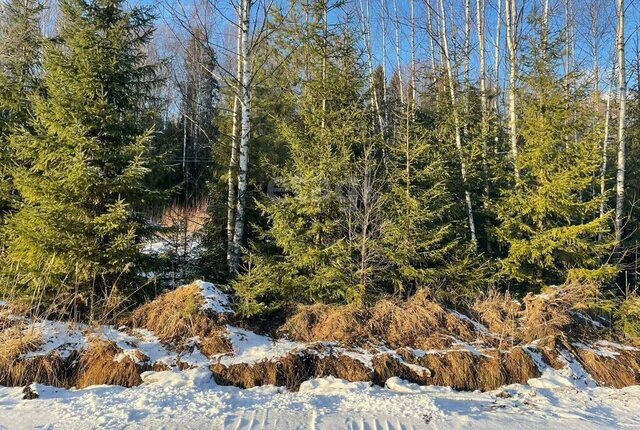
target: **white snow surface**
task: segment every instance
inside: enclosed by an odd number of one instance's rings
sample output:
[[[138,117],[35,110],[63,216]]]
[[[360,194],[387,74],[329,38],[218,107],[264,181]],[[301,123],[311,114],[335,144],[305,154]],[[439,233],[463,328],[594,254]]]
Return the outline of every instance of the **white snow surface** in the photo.
[[[56,352],[63,354],[86,347],[92,337],[97,337],[114,341],[123,352],[115,360],[126,358],[165,363],[169,370],[144,372],[141,376],[143,384],[137,387],[95,386],[79,390],[56,388],[34,383],[31,390],[39,394],[39,399],[23,400],[23,387],[0,387],[0,429],[148,429],[317,430],[351,429],[355,430],[466,429],[599,429],[640,428],[640,386],[617,389],[599,387],[567,351],[559,351],[565,367],[558,371],[546,365],[537,350],[535,342],[525,348],[541,371],[541,377],[529,379],[528,385],[512,385],[490,392],[460,392],[444,387],[415,385],[395,377],[387,380],[384,388],[368,382],[350,382],[333,377],[316,378],[303,382],[297,393],[281,387],[267,386],[245,390],[216,384],[209,369],[210,364],[217,362],[228,365],[269,360],[306,348],[305,344],[260,335],[239,327],[226,326],[234,352],[208,359],[197,348],[197,337],[192,351],[179,354],[164,347],[153,333],[141,329],[132,330],[103,326],[70,325],[53,321],[41,321],[27,328],[41,333],[44,343],[41,348],[28,354],[24,358]],[[207,309],[222,313],[231,311],[227,296],[212,284],[197,280],[205,298]],[[371,366],[371,352],[357,349],[347,350],[331,343],[324,343],[324,348],[355,358]],[[609,357],[624,346],[600,341],[591,347]],[[473,345],[458,341],[453,347],[481,354]],[[441,352],[413,350],[416,356]],[[179,372],[178,363],[186,364],[193,368]],[[414,365],[414,371],[430,371]],[[398,355],[391,350],[379,352]]]
[[[233,355],[221,355],[217,360],[222,364],[227,366],[240,363],[252,364],[264,360],[270,360],[287,355],[289,353],[298,349],[304,349],[306,345],[302,343],[291,341],[284,339],[273,339],[269,337],[257,334],[249,330],[232,326],[227,326],[227,330],[232,344],[233,351]]]
[[[286,430],[309,429],[502,429],[579,429],[640,428],[640,385],[620,390],[599,387],[578,389],[575,385],[544,388],[514,385],[492,392],[457,392],[448,388],[410,384],[398,378],[389,378],[384,389],[365,382],[348,382],[335,378],[318,378],[303,383],[299,392],[291,392],[279,387],[268,386],[245,390],[217,385],[205,367],[183,371],[147,372],[143,374],[143,385],[129,389],[109,386],[95,386],[80,390],[68,390],[39,385],[34,388],[41,398],[34,400],[22,400],[22,388],[0,388],[0,429],[205,429],[269,429]]]
[[[204,309],[212,312],[221,314],[230,313],[234,313],[231,307],[230,309],[228,296],[215,286],[214,284],[200,280],[198,280],[193,283],[200,288],[205,301]]]

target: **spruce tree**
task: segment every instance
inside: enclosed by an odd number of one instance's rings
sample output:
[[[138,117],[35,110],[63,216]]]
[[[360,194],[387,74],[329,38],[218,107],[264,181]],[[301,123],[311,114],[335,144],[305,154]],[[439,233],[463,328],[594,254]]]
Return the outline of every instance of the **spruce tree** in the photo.
[[[248,258],[246,272],[233,284],[243,300],[244,311],[251,314],[276,309],[287,303],[339,303],[362,302],[364,298],[358,280],[359,260],[354,242],[349,237],[350,227],[347,213],[350,209],[349,191],[353,185],[352,176],[356,169],[356,155],[367,143],[366,127],[370,122],[360,98],[364,81],[360,73],[353,41],[347,29],[339,27],[328,33],[312,25],[317,31],[308,38],[309,70],[303,83],[300,103],[296,113],[280,123],[279,130],[286,144],[288,159],[284,167],[278,170],[278,191],[275,196],[262,199],[260,206],[270,224],[262,234],[261,241],[254,241],[255,249]]]
[[[144,186],[144,177],[148,172],[146,155],[152,136],[152,131],[143,129],[146,118],[142,107],[154,78],[155,66],[147,64],[143,49],[153,35],[152,18],[146,9],[137,7],[126,9],[122,0],[64,0],[61,4],[60,36],[46,45],[43,62],[43,85],[45,94],[35,98],[29,128],[10,137],[10,143],[19,165],[14,171],[15,185],[25,202],[10,221],[7,263],[16,271],[19,285],[29,289],[37,288],[46,299],[70,297],[76,305],[89,302],[97,294],[102,297],[123,289],[139,269],[139,242],[146,228],[144,221],[137,211],[151,194]]]
[[[593,182],[598,172],[600,161],[599,138],[600,130],[590,111],[587,96],[574,87],[567,98],[564,77],[557,76],[558,49],[553,42],[544,54],[535,39],[530,48],[531,58],[527,63],[520,100],[522,108],[519,126],[522,141],[518,150],[517,166],[520,176],[514,187],[504,193],[496,208],[500,224],[497,230],[498,237],[508,248],[508,254],[501,260],[502,272],[505,276],[527,290],[536,289],[542,286],[566,282],[568,275],[583,278],[600,278],[611,273],[610,267],[602,266],[612,247],[610,238],[611,214],[599,215],[600,197],[593,193]],[[570,80],[576,82],[573,75]]]
[[[399,124],[398,132],[388,140],[386,166],[388,170],[386,190],[384,194],[385,221],[383,229],[383,241],[386,258],[389,264],[385,279],[394,292],[410,293],[420,288],[430,288],[433,292],[452,300],[482,288],[482,277],[478,271],[480,261],[475,254],[473,245],[466,237],[465,215],[451,183],[456,180],[450,176],[456,169],[448,168],[447,155],[442,149],[444,145],[438,143],[438,127],[430,130],[427,125],[429,120],[425,112],[418,111],[417,123],[407,125]],[[408,141],[405,133],[409,133]]]
[[[12,0],[3,5],[0,16],[0,254],[4,248],[4,227],[7,215],[16,207],[17,197],[13,189],[11,176],[9,171],[12,163],[12,157],[8,142],[9,135],[21,126],[25,128],[30,109],[30,98],[38,86],[38,69],[42,38],[39,27],[39,18],[43,8],[37,0]]]

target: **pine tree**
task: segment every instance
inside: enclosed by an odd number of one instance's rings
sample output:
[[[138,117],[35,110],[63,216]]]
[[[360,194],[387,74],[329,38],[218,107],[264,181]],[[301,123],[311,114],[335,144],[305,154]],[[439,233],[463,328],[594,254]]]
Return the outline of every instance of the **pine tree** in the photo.
[[[600,197],[594,195],[592,187],[599,168],[599,141],[600,131],[592,117],[587,97],[578,89],[573,89],[568,100],[566,96],[565,77],[556,76],[556,64],[559,58],[556,43],[549,41],[546,53],[541,52],[537,38],[530,45],[531,59],[528,63],[520,100],[522,108],[519,126],[522,142],[518,149],[517,170],[521,176],[515,188],[507,191],[497,205],[498,217],[501,223],[497,230],[498,238],[508,246],[508,254],[501,262],[503,274],[523,287],[533,289],[546,285],[565,282],[568,276],[593,277],[611,273],[609,266],[602,266],[607,255],[612,250],[610,238],[611,214],[599,215]]]
[[[38,86],[38,71],[40,48],[42,44],[42,37],[38,25],[43,6],[36,0],[13,0],[3,5],[0,20],[0,254],[4,246],[4,226],[7,215],[15,208],[17,198],[12,186],[12,180],[9,172],[12,158],[8,142],[8,136],[19,127],[25,127],[30,108],[30,97],[36,90]]]
[[[142,107],[155,73],[155,67],[146,63],[143,48],[153,34],[152,19],[146,8],[125,9],[123,0],[66,0],[61,3],[61,24],[59,37],[45,46],[43,65],[43,87],[46,94],[35,98],[30,128],[11,137],[10,144],[19,163],[14,173],[16,187],[25,202],[10,221],[7,262],[16,272],[20,284],[28,289],[40,288],[45,298],[70,296],[77,307],[94,299],[94,292],[99,298],[123,289],[139,269],[139,242],[146,228],[145,222],[137,212],[152,194],[143,185],[148,172],[146,154],[152,138],[152,131],[143,129],[146,118]]]

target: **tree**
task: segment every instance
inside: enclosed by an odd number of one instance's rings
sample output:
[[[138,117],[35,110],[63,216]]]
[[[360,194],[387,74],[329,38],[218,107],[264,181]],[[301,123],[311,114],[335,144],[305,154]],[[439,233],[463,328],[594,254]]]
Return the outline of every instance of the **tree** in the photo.
[[[555,74],[560,56],[554,42],[549,40],[546,53],[537,48],[539,40],[534,38],[530,47],[532,58],[528,63],[521,96],[521,129],[522,142],[517,161],[520,178],[518,185],[507,191],[498,203],[497,212],[501,223],[497,230],[499,239],[508,246],[508,254],[501,261],[503,275],[528,289],[565,281],[568,276],[601,276],[600,268],[610,269],[603,263],[612,249],[610,234],[610,213],[599,215],[601,197],[592,193],[593,179],[599,171],[600,158],[599,153],[600,130],[590,111],[587,96],[575,90],[570,99],[566,99],[564,80]],[[579,136],[577,142],[567,145],[566,136]]]
[[[76,310],[98,298],[112,296],[123,289],[140,269],[139,242],[147,230],[147,225],[137,212],[153,194],[143,186],[148,171],[146,154],[153,135],[145,126],[146,118],[143,108],[150,86],[154,84],[155,66],[147,63],[142,50],[153,34],[152,17],[146,8],[125,9],[122,0],[66,0],[61,3],[61,20],[59,37],[45,45],[43,85],[45,94],[35,97],[29,128],[10,137],[10,144],[19,163],[13,172],[17,189],[24,200],[22,207],[10,220],[7,263],[15,269],[19,284],[28,289],[38,288],[44,298],[69,297]]]
[[[626,117],[626,71],[625,44],[626,42],[624,34],[625,24],[625,4],[624,0],[618,0],[618,25],[616,42],[618,57],[618,74],[619,96],[618,125],[618,145],[617,162],[616,185],[616,200],[615,223],[616,239],[619,243],[622,239],[622,235],[624,214],[625,186],[626,141],[625,139]]]
[[[212,169],[211,164],[207,162],[211,153],[213,143],[216,139],[215,117],[217,105],[219,85],[214,76],[214,71],[216,67],[216,53],[206,40],[206,33],[200,26],[193,30],[186,47],[184,61],[185,76],[181,83],[182,107],[182,115],[186,125],[185,136],[187,144],[183,151],[183,172],[185,192],[185,204],[191,200],[189,194],[200,198],[206,193],[206,183],[211,180]]]
[[[506,4],[507,42],[509,57],[509,133],[511,149],[511,155],[513,162],[515,181],[517,183],[519,179],[519,174],[517,158],[518,156],[518,139],[517,116],[516,111],[517,107],[516,94],[517,92],[516,85],[518,73],[518,61],[517,57],[518,41],[518,29],[519,17],[517,4],[517,0],[505,0]]]
[[[384,258],[382,265],[384,276],[379,276],[381,284],[386,287],[386,291],[398,294],[412,293],[421,288],[428,288],[433,292],[453,301],[475,289],[480,290],[484,284],[478,275],[479,261],[475,255],[475,245],[466,238],[466,212],[462,209],[451,185],[458,177],[454,170],[450,170],[447,161],[448,154],[438,137],[440,129],[429,130],[429,112],[418,110],[416,123],[400,130],[386,145],[387,160],[384,192],[381,197],[383,218],[380,247]],[[406,133],[411,144],[406,146]],[[447,104],[442,110],[451,112]]]
[[[287,145],[288,161],[280,172],[279,188],[286,190],[279,195],[263,199],[260,206],[270,224],[260,236],[261,241],[254,241],[254,252],[250,254],[247,269],[233,285],[243,300],[244,311],[251,314],[276,309],[287,303],[341,303],[356,302],[361,303],[365,300],[358,275],[362,260],[359,256],[361,241],[350,238],[349,233],[355,231],[349,223],[348,213],[352,212],[348,191],[354,187],[353,178],[354,164],[360,164],[356,155],[367,143],[368,135],[362,128],[372,121],[359,99],[365,81],[358,71],[361,66],[356,60],[353,41],[348,31],[339,27],[325,34],[322,19],[305,42],[310,44],[309,72],[304,81],[300,103],[297,112],[281,123],[280,131]],[[324,15],[320,6],[315,12],[319,17]]]
[[[4,247],[4,226],[6,218],[16,205],[16,196],[12,186],[12,179],[9,172],[12,158],[8,142],[9,135],[19,127],[24,127],[30,111],[30,97],[38,88],[38,72],[40,49],[42,42],[42,38],[39,28],[39,19],[43,8],[37,0],[13,0],[4,5],[0,21],[0,254]]]

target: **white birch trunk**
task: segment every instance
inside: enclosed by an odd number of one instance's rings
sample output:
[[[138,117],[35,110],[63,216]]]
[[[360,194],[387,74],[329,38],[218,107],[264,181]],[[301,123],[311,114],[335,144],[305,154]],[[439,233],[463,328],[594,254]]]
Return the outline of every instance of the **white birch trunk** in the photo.
[[[494,64],[495,94],[493,100],[493,107],[495,112],[499,117],[499,107],[500,85],[500,60],[501,38],[501,32],[502,24],[501,20],[502,16],[502,8],[503,0],[498,0],[497,16],[496,23],[496,34],[494,54]]]
[[[404,104],[405,100],[403,80],[401,65],[400,38],[400,25],[398,15],[398,9],[397,0],[394,0],[395,26],[395,42],[396,58],[399,84],[400,98],[401,104]]]
[[[241,248],[244,237],[245,231],[247,196],[247,175],[249,152],[249,148],[251,101],[251,94],[250,90],[251,80],[250,55],[249,24],[250,26],[250,6],[251,0],[241,0],[241,9],[242,22],[241,26],[242,82],[241,88],[242,92],[241,107],[240,134],[239,150],[238,185],[237,207],[233,242],[234,248],[231,269],[232,272],[236,272],[239,266],[241,254]]]
[[[239,98],[241,93],[242,67],[241,43],[242,35],[242,14],[238,12],[237,40],[236,47],[237,51],[236,70],[236,75],[233,105],[231,155],[229,160],[227,185],[228,189],[227,202],[227,263],[231,274],[236,270],[233,268],[234,242],[235,218],[236,200],[236,172],[238,164],[238,152],[239,140],[238,126],[240,102]]]
[[[600,206],[600,216],[605,215],[605,201],[604,199],[606,191],[606,174],[608,166],[608,144],[610,136],[610,122],[611,100],[613,96],[613,86],[615,85],[614,70],[612,71],[606,106],[605,114],[604,131],[602,151],[602,162],[600,180],[600,191],[602,200]]]
[[[517,0],[506,0],[507,30],[507,42],[509,54],[510,71],[509,84],[509,126],[511,153],[513,164],[516,185],[519,181],[519,171],[517,163],[517,156],[518,152],[517,143],[516,94],[517,58],[517,48],[516,44],[517,30]]]
[[[461,130],[454,81],[453,70],[448,43],[446,16],[443,0],[439,0],[441,20],[442,40],[442,47],[445,60],[445,64],[447,72],[450,96],[452,104],[452,114],[454,118],[455,138],[457,152],[460,158],[461,174],[463,185],[471,240],[475,243],[477,240],[471,195],[467,187],[467,171],[462,146]]]
[[[624,213],[625,181],[626,147],[625,135],[626,117],[626,79],[625,56],[625,33],[624,29],[625,23],[625,0],[618,0],[618,22],[617,41],[618,63],[619,106],[618,143],[617,165],[616,186],[616,202],[615,225],[616,240],[621,243],[622,237],[622,233]]]
[[[359,0],[361,24],[365,44],[365,48],[369,72],[370,88],[370,102],[375,112],[380,132],[384,131],[384,122],[377,95],[376,86],[373,63],[373,54],[371,44],[371,37],[369,21],[369,4],[370,0],[367,0],[367,8],[365,13],[363,1]]]

